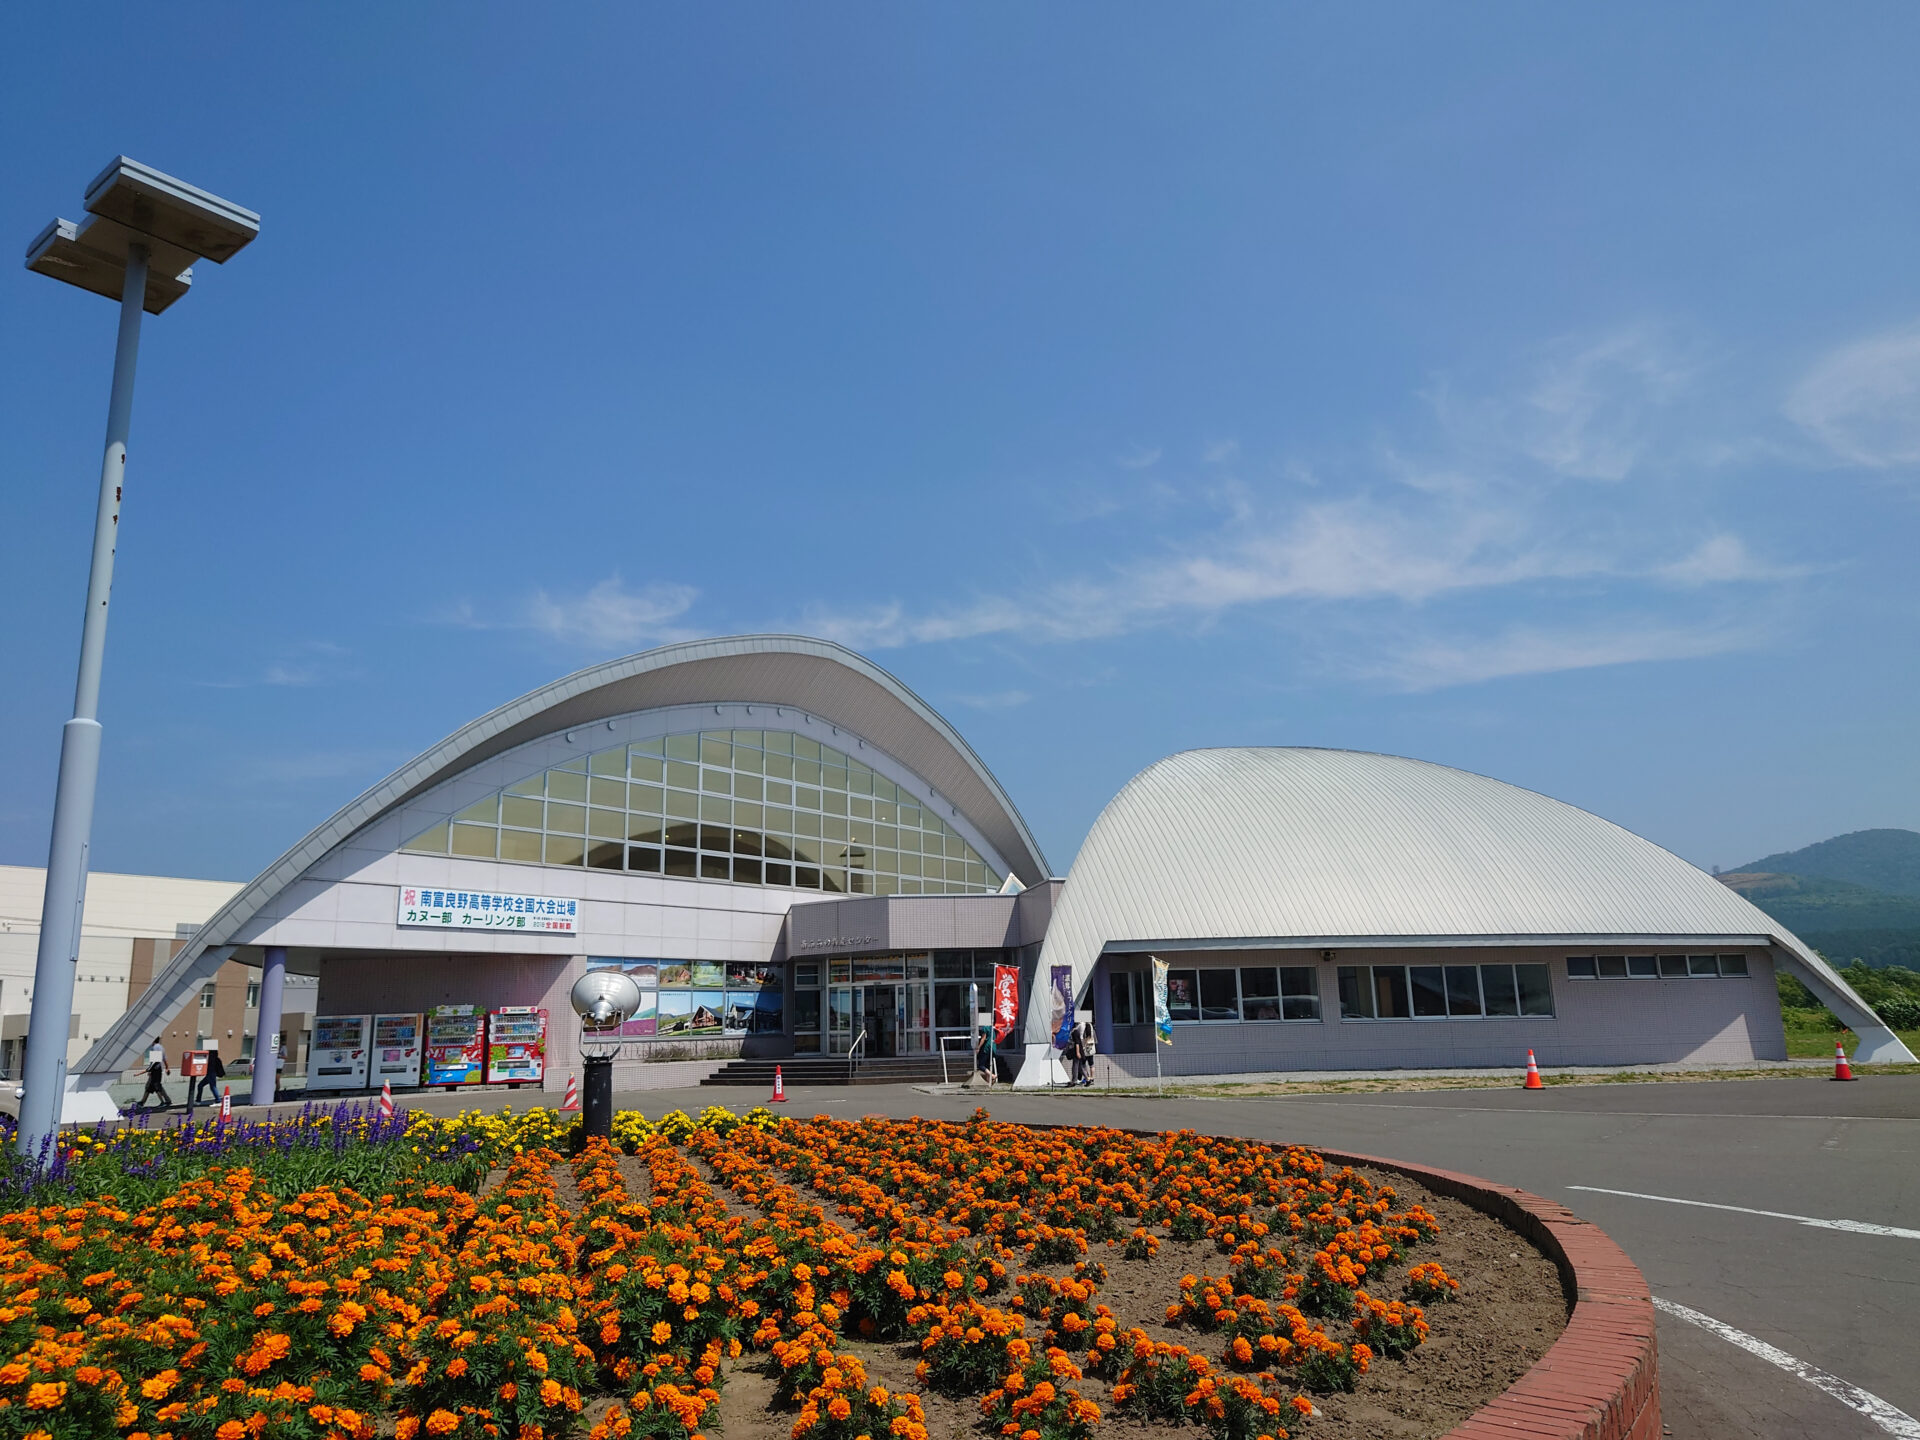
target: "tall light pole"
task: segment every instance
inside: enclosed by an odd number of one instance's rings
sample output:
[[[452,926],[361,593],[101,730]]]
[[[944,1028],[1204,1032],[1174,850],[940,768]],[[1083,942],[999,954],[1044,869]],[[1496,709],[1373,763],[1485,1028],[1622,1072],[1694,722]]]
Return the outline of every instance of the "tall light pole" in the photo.
[[[89,217],[80,224],[57,218],[28,247],[26,268],[118,301],[121,307],[73,715],[63,733],[20,1102],[18,1149],[31,1158],[60,1125],[66,1082],[66,1059],[102,733],[97,712],[142,312],[160,313],[186,293],[197,258],[223,263],[258,235],[257,214],[121,156],[96,177],[83,198]]]

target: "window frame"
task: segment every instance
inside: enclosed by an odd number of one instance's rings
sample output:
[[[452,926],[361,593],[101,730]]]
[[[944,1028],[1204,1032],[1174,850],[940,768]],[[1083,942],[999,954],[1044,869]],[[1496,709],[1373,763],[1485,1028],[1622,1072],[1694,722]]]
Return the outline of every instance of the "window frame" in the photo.
[[[1551,966],[1541,962],[1468,962],[1439,965],[1383,964],[1344,965],[1336,971],[1336,996],[1342,1022],[1360,1023],[1461,1021],[1470,1022],[1558,1018]],[[1479,1010],[1454,1013],[1448,971],[1475,969]],[[1420,1011],[1413,971],[1440,971],[1439,994],[1445,1012]],[[1508,971],[1512,988],[1513,1012],[1494,1010],[1495,998],[1486,971]],[[1383,995],[1402,1004],[1405,1014],[1380,1014]],[[1530,999],[1537,1005],[1544,995],[1546,1008],[1528,1009]],[[1424,1003],[1432,1005],[1431,991]],[[1430,987],[1431,979],[1417,982]],[[1364,1014],[1357,1002],[1365,1001]],[[1521,971],[1529,972],[1523,981]]]

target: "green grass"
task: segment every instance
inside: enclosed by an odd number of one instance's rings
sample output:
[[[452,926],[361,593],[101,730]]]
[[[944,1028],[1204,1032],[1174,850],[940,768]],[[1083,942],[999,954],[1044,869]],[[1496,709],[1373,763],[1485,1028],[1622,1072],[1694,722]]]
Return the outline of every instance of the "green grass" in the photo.
[[[1789,1058],[1830,1058],[1837,1038],[1850,1056],[1858,1049],[1857,1034],[1849,1029],[1836,1030],[1817,1025],[1789,1024],[1784,1032]],[[1913,1053],[1920,1056],[1920,1030],[1894,1031]]]

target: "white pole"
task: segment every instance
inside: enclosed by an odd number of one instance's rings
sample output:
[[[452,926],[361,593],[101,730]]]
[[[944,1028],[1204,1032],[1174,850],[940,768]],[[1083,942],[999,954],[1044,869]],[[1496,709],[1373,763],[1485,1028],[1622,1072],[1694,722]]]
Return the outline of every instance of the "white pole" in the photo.
[[[58,1130],[64,1103],[67,1053],[102,733],[97,717],[107,622],[142,317],[147,284],[148,256],[143,244],[128,247],[74,708],[63,732],[19,1109],[18,1152],[35,1158],[43,1142]]]

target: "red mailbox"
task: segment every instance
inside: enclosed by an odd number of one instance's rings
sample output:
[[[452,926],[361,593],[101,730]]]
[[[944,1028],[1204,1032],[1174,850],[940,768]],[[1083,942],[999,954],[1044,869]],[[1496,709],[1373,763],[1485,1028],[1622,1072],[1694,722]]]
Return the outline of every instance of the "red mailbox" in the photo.
[[[197,1079],[205,1077],[208,1073],[208,1052],[204,1050],[188,1050],[183,1053],[181,1068],[181,1074],[184,1078]]]

